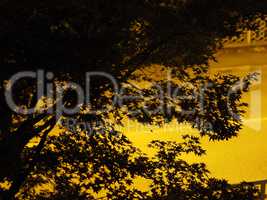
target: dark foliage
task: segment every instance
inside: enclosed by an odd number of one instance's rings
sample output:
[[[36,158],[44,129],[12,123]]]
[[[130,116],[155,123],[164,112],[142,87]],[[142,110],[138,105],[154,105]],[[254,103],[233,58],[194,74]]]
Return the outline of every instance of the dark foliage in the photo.
[[[205,0],[201,1],[193,0],[178,1],[156,0],[114,0],[32,1],[18,1],[10,0],[0,2],[0,63],[1,67],[0,110],[0,182],[7,181],[11,183],[9,190],[2,190],[0,196],[5,199],[19,198],[58,199],[91,199],[97,197],[86,192],[99,193],[104,189],[104,195],[112,199],[253,199],[254,189],[248,186],[230,186],[226,182],[207,178],[205,166],[201,164],[189,164],[178,158],[181,152],[203,154],[195,138],[190,138],[191,142],[180,144],[156,141],[150,145],[159,150],[154,159],[150,159],[133,146],[124,135],[116,132],[114,124],[119,123],[123,124],[123,117],[127,116],[142,123],[163,124],[175,119],[178,123],[187,122],[199,129],[201,136],[207,136],[214,140],[223,140],[236,136],[242,125],[240,120],[245,104],[239,102],[242,94],[247,91],[256,75],[249,75],[243,79],[233,76],[219,76],[215,79],[206,75],[209,60],[214,58],[214,54],[221,46],[222,38],[240,35],[240,29],[255,29],[254,18],[266,14],[267,1],[237,0]],[[92,81],[91,101],[90,108],[95,109],[109,108],[107,112],[88,113],[82,112],[72,116],[67,116],[63,113],[62,118],[73,117],[79,121],[89,123],[94,134],[86,134],[78,128],[73,131],[63,129],[60,135],[54,137],[49,134],[57,125],[57,113],[51,114],[45,112],[28,115],[17,114],[7,106],[3,92],[10,89],[7,81],[14,73],[25,70],[34,71],[38,69],[54,72],[55,77],[53,81],[54,86],[60,82],[70,80],[83,85],[85,71],[99,71],[111,74],[128,95],[142,93],[142,98],[136,98],[121,105],[115,105],[111,108],[112,98],[121,94],[106,95],[105,91],[111,90],[112,85],[104,79],[99,78]],[[33,80],[20,80],[13,90],[13,95],[17,103],[27,109],[33,106],[39,101],[35,93],[37,89]],[[135,89],[130,81],[148,80],[152,83],[151,77],[135,74],[154,64],[157,71],[160,65],[171,71],[171,75],[175,80],[156,80],[147,88]],[[209,85],[204,94],[204,111],[199,106],[199,97],[189,100],[181,97],[191,96],[194,91],[191,87],[186,87],[186,82],[197,88],[202,85]],[[134,188],[133,180],[140,176],[152,181],[151,193],[142,192]],[[170,86],[174,90],[179,87],[179,93],[175,96],[163,95],[164,99],[156,98],[159,86],[164,89]],[[53,183],[55,193],[42,192],[38,194],[33,190],[37,185]],[[65,93],[64,105],[73,105],[75,98],[72,93]],[[232,93],[229,100],[225,100],[231,87],[238,83],[243,86]],[[143,104],[151,110],[163,102],[163,110],[148,113]],[[38,144],[30,149],[27,145],[33,139],[38,139]],[[194,113],[185,115],[176,108],[187,110],[195,109]],[[228,105],[237,116],[233,117],[226,109]],[[101,126],[97,125],[100,120]]]

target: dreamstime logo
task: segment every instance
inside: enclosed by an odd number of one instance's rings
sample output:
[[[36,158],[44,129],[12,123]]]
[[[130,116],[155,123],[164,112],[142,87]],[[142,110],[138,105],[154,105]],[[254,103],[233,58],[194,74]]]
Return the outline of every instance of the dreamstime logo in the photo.
[[[48,99],[55,99],[53,106],[50,106],[48,110],[42,110],[51,114],[57,114],[58,119],[64,114],[71,115],[79,113],[82,105],[90,105],[90,101],[91,83],[92,79],[96,80],[100,77],[109,81],[111,87],[115,95],[112,100],[112,104],[121,107],[128,101],[140,100],[144,99],[142,89],[133,95],[125,92],[125,88],[121,87],[117,80],[108,73],[96,71],[94,72],[87,72],[85,75],[85,89],[75,82],[67,81],[62,84],[56,84],[56,89],[54,83],[54,75],[51,71],[46,73],[42,70],[38,70],[37,72],[31,71],[25,71],[14,74],[7,83],[5,94],[6,101],[10,109],[20,114],[34,114],[36,111],[36,105],[31,108],[25,108],[22,106],[17,105],[14,99],[13,90],[20,80],[27,79],[32,79],[36,80],[37,91],[36,93],[37,99],[41,99],[44,97]],[[171,82],[171,78],[168,74],[167,79],[167,86],[162,88],[162,85],[155,85],[156,90],[158,91],[153,98],[159,102],[161,102],[155,106],[148,107],[145,102],[141,109],[145,112],[153,115],[155,113],[169,113],[168,107],[164,106],[164,101],[166,97],[173,100],[181,100],[185,102],[194,100],[198,101],[197,109],[193,107],[189,110],[181,110],[180,112],[185,116],[193,115],[197,112],[204,114],[207,107],[205,99],[206,91],[207,91],[214,86],[211,84],[202,85],[198,88],[191,84],[191,94],[183,95],[180,91],[182,87],[174,88],[169,83]],[[259,71],[259,79],[252,84],[252,89],[250,93],[251,98],[249,110],[249,116],[244,124],[258,131],[261,127],[261,123],[257,121],[257,123],[249,121],[252,118],[260,118],[261,112],[261,92],[259,86],[261,83],[261,74]],[[64,104],[64,95],[67,90],[71,90],[76,93],[76,104],[70,108]],[[230,100],[227,100],[227,108],[228,113],[233,119],[240,120],[240,116],[231,109]],[[227,96],[228,99],[239,89],[242,87],[242,81],[229,89]],[[133,115],[139,115],[140,107],[129,111]],[[203,126],[203,121],[197,117],[196,122],[199,126]],[[183,87],[187,87],[189,85],[184,85]],[[209,126],[206,122],[205,126]]]

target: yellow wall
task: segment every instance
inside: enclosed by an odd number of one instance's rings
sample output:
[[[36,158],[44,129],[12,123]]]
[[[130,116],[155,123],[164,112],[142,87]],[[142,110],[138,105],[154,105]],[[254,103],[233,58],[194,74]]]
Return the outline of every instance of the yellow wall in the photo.
[[[218,142],[211,142],[206,139],[203,139],[203,143],[204,147],[207,151],[207,155],[200,159],[194,161],[204,161],[207,165],[213,176],[226,179],[233,183],[236,183],[242,181],[251,181],[267,179],[267,106],[267,81],[267,55],[265,49],[259,48],[255,48],[253,49],[231,49],[220,52],[217,56],[219,63],[211,63],[210,75],[219,72],[230,73],[242,76],[250,72],[257,71],[261,73],[259,77],[260,79],[249,94],[244,97],[244,100],[250,104],[250,105],[243,129],[240,132],[238,137],[228,141]],[[196,132],[185,125],[178,125],[174,123],[167,125],[163,128],[145,127],[133,122],[129,122],[129,126],[125,128],[128,136],[136,145],[149,154],[150,150],[146,146],[149,141],[156,139],[166,139],[179,140],[179,133],[183,133]],[[193,160],[196,158],[189,158],[189,160]]]

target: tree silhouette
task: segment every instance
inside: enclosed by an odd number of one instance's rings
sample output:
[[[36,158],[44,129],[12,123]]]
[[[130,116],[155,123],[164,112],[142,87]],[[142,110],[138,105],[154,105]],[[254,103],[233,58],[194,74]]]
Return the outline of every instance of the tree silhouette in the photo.
[[[159,153],[157,157],[158,161],[152,160],[131,144],[125,136],[115,130],[115,124],[122,124],[125,116],[143,123],[162,125],[175,119],[178,123],[186,122],[199,129],[201,136],[207,136],[214,140],[224,140],[236,136],[242,125],[240,119],[246,104],[239,102],[242,94],[247,91],[251,83],[255,78],[255,73],[243,78],[227,75],[218,75],[215,79],[206,74],[209,59],[214,59],[214,53],[220,48],[225,37],[238,36],[241,29],[257,29],[253,19],[266,13],[266,2],[246,0],[233,2],[229,0],[223,1],[173,1],[161,0],[157,1],[133,0],[127,2],[122,0],[108,1],[101,0],[55,1],[40,2],[29,0],[25,2],[15,2],[11,0],[0,3],[1,33],[0,31],[1,53],[0,63],[2,67],[0,105],[1,118],[0,155],[0,182],[7,181],[12,185],[6,190],[2,189],[1,196],[6,199],[19,198],[43,198],[66,199],[70,197],[83,199],[99,198],[86,192],[98,193],[103,190],[108,199],[172,198],[178,195],[185,198],[197,191],[196,198],[206,197],[212,199],[213,190],[225,191],[220,199],[237,195],[251,195],[255,192],[245,187],[235,188],[221,181],[206,179],[207,185],[201,185],[191,173],[195,173],[202,177],[205,173],[204,166],[198,164],[191,166],[181,161],[171,161],[180,152],[173,147],[177,144],[158,142],[151,143],[162,152],[169,147],[173,152],[167,156],[179,173],[179,166],[185,164],[184,171],[193,183],[188,186],[196,188],[185,191],[177,182],[175,188],[170,188],[171,179],[166,184],[158,181],[160,176],[155,168],[159,170],[164,169],[164,157]],[[41,101],[36,94],[37,87],[34,79],[22,79],[10,89],[8,80],[14,73],[27,70],[35,71],[38,69],[53,72],[54,78],[51,82],[53,86],[50,92],[54,92],[59,84],[72,80],[84,87],[84,73],[92,71],[99,71],[107,73],[114,77],[125,93],[107,95],[107,91],[112,91],[112,84],[102,77],[92,78],[90,94],[90,110],[106,110],[106,112],[86,113],[88,104],[81,106],[80,112],[70,116],[63,112],[61,118],[70,118],[90,124],[91,129],[88,133],[77,126],[71,131],[63,127],[60,135],[54,137],[49,134],[58,124],[58,113],[38,112],[31,114],[18,114],[7,105],[4,92],[12,90],[12,94],[17,104],[27,110]],[[161,66],[171,73],[172,80],[155,80],[140,71],[154,65],[158,70]],[[54,108],[58,100],[63,101],[64,106],[72,107],[77,99],[71,91],[65,91],[63,99],[52,98],[52,104],[46,103],[48,94],[42,97],[47,110]],[[153,194],[142,192],[134,188],[133,179],[139,176],[145,177],[156,183],[151,187]],[[54,183],[55,192],[50,194],[44,192],[38,197],[35,187],[44,183]],[[138,97],[111,106],[114,97],[121,99],[124,94]],[[148,88],[135,88],[133,81],[154,81]],[[206,86],[203,96],[189,99],[198,87]],[[38,140],[38,144],[31,148],[27,146],[32,139]],[[187,115],[177,109],[195,110]],[[175,96],[165,93],[169,87]],[[190,149],[194,152],[199,148],[194,146]],[[233,91],[230,90],[237,85],[241,85]],[[164,90],[162,98],[157,98]],[[204,107],[199,106],[199,102],[203,103]],[[157,193],[159,188],[164,193]],[[160,105],[162,109],[154,109]],[[77,184],[74,179],[79,180]]]

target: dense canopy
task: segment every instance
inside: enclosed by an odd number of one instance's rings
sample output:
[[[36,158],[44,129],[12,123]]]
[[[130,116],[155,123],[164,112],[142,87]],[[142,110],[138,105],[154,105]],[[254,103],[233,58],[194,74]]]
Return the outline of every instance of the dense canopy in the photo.
[[[215,59],[214,55],[222,46],[223,39],[227,37],[238,36],[242,30],[258,29],[254,19],[265,15],[267,11],[267,1],[237,0],[128,0],[82,0],[64,1],[60,0],[34,1],[19,1],[10,0],[0,2],[0,63],[1,67],[0,110],[0,183],[6,183],[9,187],[1,189],[0,196],[5,199],[95,199],[104,197],[110,199],[254,199],[256,189],[246,185],[231,186],[226,181],[209,178],[205,165],[200,163],[189,164],[181,159],[181,154],[193,152],[198,155],[204,154],[196,136],[183,136],[186,142],[180,143],[161,141],[153,141],[150,146],[158,151],[152,159],[133,146],[124,134],[117,131],[115,125],[122,125],[125,117],[142,123],[160,125],[175,120],[179,123],[188,123],[199,130],[201,136],[207,136],[212,140],[222,140],[229,139],[237,135],[242,126],[241,117],[247,104],[240,101],[243,93],[247,91],[257,74],[248,74],[245,78],[221,74],[211,78],[207,72],[209,61]],[[71,90],[64,90],[60,96],[55,96],[58,88],[64,88],[64,84],[71,81],[86,89],[86,72],[98,72],[113,77],[120,91],[114,91],[114,84],[105,76],[93,76],[90,85],[90,102],[79,105],[79,111],[73,114],[58,111],[63,108],[72,108],[77,102],[77,95]],[[35,79],[29,78],[21,79],[11,88],[9,78],[19,72],[35,72],[44,69],[44,73],[51,72],[53,76],[47,76],[45,92],[40,99],[37,94],[38,88]],[[141,191],[135,188],[134,180],[141,177],[151,182],[148,192]],[[12,93],[12,97],[25,113],[18,113],[7,104],[6,94]],[[63,119],[73,119],[72,130],[66,125],[59,123]],[[171,78],[159,77],[154,76],[157,72],[168,72]],[[35,106],[37,111],[31,114],[26,111]],[[41,103],[45,107],[40,113],[37,104]],[[81,128],[81,124],[90,125],[90,130]],[[149,68],[153,71],[154,75],[148,73]],[[36,145],[29,145],[34,140]],[[198,90],[204,88],[203,94]],[[131,97],[125,101],[124,96]],[[38,191],[38,186],[44,189]],[[187,133],[176,133],[182,135]]]

